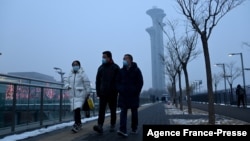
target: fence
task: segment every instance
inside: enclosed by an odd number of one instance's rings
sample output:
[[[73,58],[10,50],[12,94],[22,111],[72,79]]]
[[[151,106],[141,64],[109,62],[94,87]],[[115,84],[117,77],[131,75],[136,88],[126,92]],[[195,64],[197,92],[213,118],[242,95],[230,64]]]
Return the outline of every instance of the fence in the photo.
[[[234,88],[232,92],[229,90],[225,92],[224,90],[219,90],[221,91],[214,92],[214,103],[218,104],[233,105],[237,105],[237,96],[235,92],[235,90]],[[208,96],[207,92],[203,92],[205,93],[194,94],[196,95],[191,95],[191,99],[192,101],[201,102],[208,102]],[[250,98],[250,88],[249,86],[245,87],[247,88],[246,91],[247,99],[245,99],[246,102],[249,106]]]
[[[0,137],[8,135],[36,129],[73,120],[73,112],[70,111],[69,95],[67,90],[63,88],[63,84],[61,83],[41,80],[9,75],[4,74],[0,74]],[[95,109],[91,112],[91,116],[96,116],[98,113],[98,108],[99,102],[98,98],[95,93],[94,88],[91,95],[94,101],[95,105]],[[146,98],[141,98],[140,103],[141,105],[150,101]],[[108,107],[106,112],[109,112]],[[119,110],[119,108],[116,109]]]
[[[66,90],[62,88],[63,84],[62,83],[52,82],[15,76],[12,75],[0,74],[0,136],[10,134],[31,130],[35,128],[44,127],[52,124],[59,123],[70,120],[71,115],[69,105],[68,95]]]

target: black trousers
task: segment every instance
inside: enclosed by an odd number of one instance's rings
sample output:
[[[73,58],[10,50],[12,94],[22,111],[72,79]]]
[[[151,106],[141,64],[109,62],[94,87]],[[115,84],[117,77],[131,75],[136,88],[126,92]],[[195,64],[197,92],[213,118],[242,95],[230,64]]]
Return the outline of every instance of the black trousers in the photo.
[[[237,102],[239,108],[241,101],[244,108],[245,106],[245,102],[244,95],[238,95],[238,104]]]
[[[74,118],[75,124],[79,124],[77,125],[81,124],[81,110],[82,109],[78,108],[74,110]]]
[[[124,107],[119,108],[121,109],[120,116],[120,131],[127,133],[127,113],[129,109]],[[138,108],[136,107],[132,108],[130,108],[131,110],[131,129],[133,130],[137,130],[138,122]]]
[[[106,108],[108,104],[108,108],[109,106],[111,116],[110,121],[111,125],[115,125],[116,123],[116,117],[117,101],[117,96],[112,97],[108,97],[102,96],[99,98],[99,106],[98,121],[98,125],[101,125],[102,126],[104,122],[105,118]]]

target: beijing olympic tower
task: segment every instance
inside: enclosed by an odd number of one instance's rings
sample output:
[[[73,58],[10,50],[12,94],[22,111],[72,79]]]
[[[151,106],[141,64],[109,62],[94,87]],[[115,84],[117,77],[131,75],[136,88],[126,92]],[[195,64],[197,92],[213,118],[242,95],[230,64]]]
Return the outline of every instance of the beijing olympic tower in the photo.
[[[165,25],[162,21],[165,16],[166,16],[163,10],[158,8],[153,8],[146,11],[146,12],[152,19],[152,23],[153,23],[152,27],[147,28],[146,31],[149,33],[151,42],[151,49],[152,77],[152,88],[158,90],[164,90],[166,89],[165,82],[165,75],[163,59],[162,57],[164,57],[163,37],[163,29],[162,29]]]

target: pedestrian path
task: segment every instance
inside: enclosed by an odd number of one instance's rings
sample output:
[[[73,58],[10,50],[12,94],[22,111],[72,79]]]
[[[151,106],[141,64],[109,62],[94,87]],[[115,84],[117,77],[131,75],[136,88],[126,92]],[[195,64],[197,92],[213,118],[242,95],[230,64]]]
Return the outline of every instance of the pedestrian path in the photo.
[[[43,134],[35,137],[28,138],[23,140],[28,141],[52,141],[50,140],[59,141],[94,141],[117,140],[124,139],[124,137],[119,136],[118,137],[117,132],[109,132],[110,118],[109,116],[105,118],[104,130],[104,134],[99,134],[94,131],[93,132],[93,127],[96,123],[97,121],[96,120],[87,122],[83,124],[83,126],[82,130],[75,134],[71,132],[71,127],[67,127],[48,133]],[[155,103],[157,104],[148,104],[143,106],[139,108],[139,119],[138,134],[129,134],[129,135],[125,140],[127,141],[142,140],[142,131],[143,133],[142,125],[145,124],[169,124],[169,121],[165,113],[165,109],[164,104],[160,103]],[[130,123],[131,125],[130,118],[130,110],[128,113],[128,134],[130,131]],[[117,115],[117,127],[118,129],[119,121],[119,112]]]
[[[147,104],[140,107],[138,112],[139,116],[138,134],[129,134],[129,136],[125,138],[118,135],[117,136],[117,132],[109,132],[110,118],[109,116],[106,117],[104,127],[104,134],[99,134],[92,130],[97,121],[95,120],[89,121],[83,124],[82,130],[77,133],[72,133],[70,126],[37,136],[24,139],[22,140],[29,141],[52,141],[50,140],[57,141],[103,141],[107,140],[110,141],[120,140],[133,141],[138,140],[138,141],[142,140],[143,134],[143,125],[180,125],[187,124],[191,125],[198,124],[207,124],[208,112],[192,108],[193,114],[187,114],[187,107],[184,106],[184,110],[180,110],[172,105],[164,103],[153,103]],[[220,115],[216,115],[217,124],[231,124],[229,125],[238,124],[249,124],[249,123],[234,119],[224,116]],[[128,133],[130,133],[130,123],[131,125],[130,110],[128,113]],[[119,124],[119,112],[117,115],[117,129]]]

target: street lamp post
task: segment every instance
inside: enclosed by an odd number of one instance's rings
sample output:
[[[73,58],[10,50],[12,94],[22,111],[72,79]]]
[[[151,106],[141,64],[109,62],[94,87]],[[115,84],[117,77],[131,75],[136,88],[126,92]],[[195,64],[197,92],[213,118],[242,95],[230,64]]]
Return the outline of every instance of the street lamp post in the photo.
[[[55,67],[53,68],[58,71],[57,72],[59,75],[60,73],[61,79],[62,84],[64,82],[63,77],[64,73],[65,74],[62,70],[61,68]]]
[[[241,59],[242,75],[243,81],[243,86],[245,93],[245,102],[247,106],[247,98],[245,86],[245,76],[244,69],[245,71],[244,67],[243,58],[243,54],[241,53],[230,53],[229,56],[238,55],[240,55]]]
[[[219,63],[214,66],[222,66],[223,67],[223,71],[224,85],[225,90],[224,95],[224,104],[226,104],[226,88],[227,90],[226,85],[226,77],[225,64],[223,63]]]
[[[250,68],[244,68],[244,70],[250,71]],[[246,91],[246,90],[245,89],[245,91]],[[246,93],[246,95],[247,95],[247,94]],[[246,100],[247,102],[247,99]],[[247,107],[247,104],[246,105]]]

